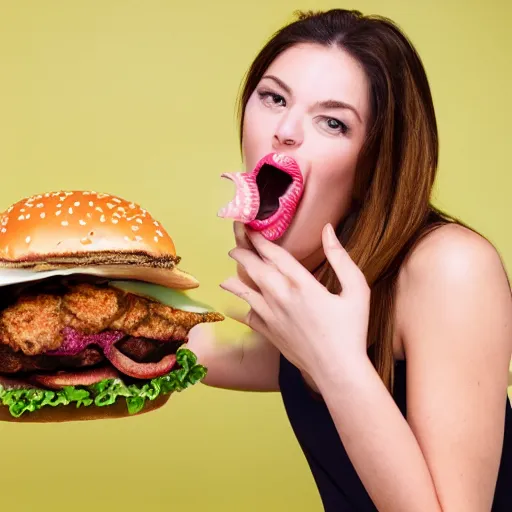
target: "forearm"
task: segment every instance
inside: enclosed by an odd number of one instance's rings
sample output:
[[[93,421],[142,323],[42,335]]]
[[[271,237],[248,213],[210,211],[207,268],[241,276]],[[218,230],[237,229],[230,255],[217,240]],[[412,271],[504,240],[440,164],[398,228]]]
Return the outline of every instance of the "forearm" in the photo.
[[[435,512],[441,510],[430,473],[419,445],[411,429],[368,358],[361,357],[347,362],[339,367],[331,370],[332,363],[319,373],[315,380],[330,412],[344,446],[363,484],[380,512],[421,511]]]
[[[248,337],[236,342],[230,343],[218,341],[213,335],[213,331],[207,328],[201,329],[195,328],[189,340],[188,346],[196,355],[199,363],[207,368],[207,374],[202,383],[211,387],[243,391],[279,391],[278,381],[279,355],[275,348],[263,340],[255,339]]]

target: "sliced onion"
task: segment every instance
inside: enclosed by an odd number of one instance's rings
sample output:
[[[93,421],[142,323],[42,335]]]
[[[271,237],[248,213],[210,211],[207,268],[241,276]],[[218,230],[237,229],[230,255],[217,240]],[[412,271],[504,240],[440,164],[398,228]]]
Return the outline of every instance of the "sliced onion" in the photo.
[[[122,353],[113,344],[105,351],[105,355],[113,365],[124,374],[139,379],[149,379],[157,377],[169,372],[172,369],[176,362],[176,354],[171,354],[164,357],[159,362],[145,363],[137,363]]]
[[[31,376],[31,380],[48,388],[57,389],[63,388],[64,386],[91,385],[106,379],[118,378],[120,376],[118,371],[115,368],[109,367],[99,368],[77,372],[69,372],[63,371],[52,374],[38,375]]]
[[[126,334],[121,331],[106,331],[96,334],[85,334],[66,326],[62,331],[64,340],[61,346],[55,350],[45,352],[45,355],[58,356],[73,356],[78,354],[83,351],[86,347],[92,344],[100,346],[103,350],[103,352],[116,342],[122,339]]]

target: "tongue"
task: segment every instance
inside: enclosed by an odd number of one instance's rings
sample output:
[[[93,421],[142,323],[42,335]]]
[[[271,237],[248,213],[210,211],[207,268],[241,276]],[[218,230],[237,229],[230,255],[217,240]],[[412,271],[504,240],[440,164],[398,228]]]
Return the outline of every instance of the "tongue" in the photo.
[[[224,218],[232,218],[237,221],[248,223],[255,219],[258,213],[260,202],[259,192],[256,182],[256,175],[253,173],[231,172],[233,173],[224,173],[220,176],[231,180],[235,183],[236,189],[236,193],[234,199],[218,211],[218,216]]]

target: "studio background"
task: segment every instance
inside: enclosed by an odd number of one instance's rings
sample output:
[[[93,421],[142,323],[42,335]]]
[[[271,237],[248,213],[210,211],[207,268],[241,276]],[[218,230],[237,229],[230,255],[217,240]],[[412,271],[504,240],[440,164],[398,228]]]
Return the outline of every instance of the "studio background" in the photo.
[[[164,224],[175,242],[182,266],[202,282],[194,295],[223,311],[238,303],[217,285],[235,270],[227,252],[233,245],[231,224],[216,217],[217,209],[233,196],[232,184],[219,178],[221,172],[241,169],[234,104],[242,77],[262,44],[298,9],[354,8],[391,17],[406,31],[421,54],[432,88],[440,131],[440,168],[434,201],[481,231],[498,247],[508,269],[512,272],[510,133],[512,76],[510,62],[512,4],[506,0],[358,1],[353,2],[278,0],[251,2],[191,0],[183,2],[169,0],[121,1],[0,0],[0,212],[23,196],[60,189],[90,189],[109,192],[138,202]],[[172,398],[165,408],[145,416],[122,420],[51,425],[0,424],[3,511],[133,511],[147,509],[153,511],[321,511],[321,505],[311,475],[289,427],[279,395],[231,393],[198,385]],[[223,334],[234,338],[242,329],[228,320],[218,327]]]

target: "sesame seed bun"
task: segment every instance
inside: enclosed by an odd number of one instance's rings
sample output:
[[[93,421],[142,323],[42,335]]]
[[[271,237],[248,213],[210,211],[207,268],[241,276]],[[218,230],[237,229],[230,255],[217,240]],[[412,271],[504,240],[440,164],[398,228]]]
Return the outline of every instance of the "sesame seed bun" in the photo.
[[[176,253],[174,242],[163,226],[144,209],[134,203],[113,195],[91,191],[56,191],[25,198],[11,205],[0,217],[0,268],[24,268],[36,271],[80,267],[87,273],[111,278],[136,279],[181,289],[195,288],[200,284],[193,276],[176,268],[181,259]]]

